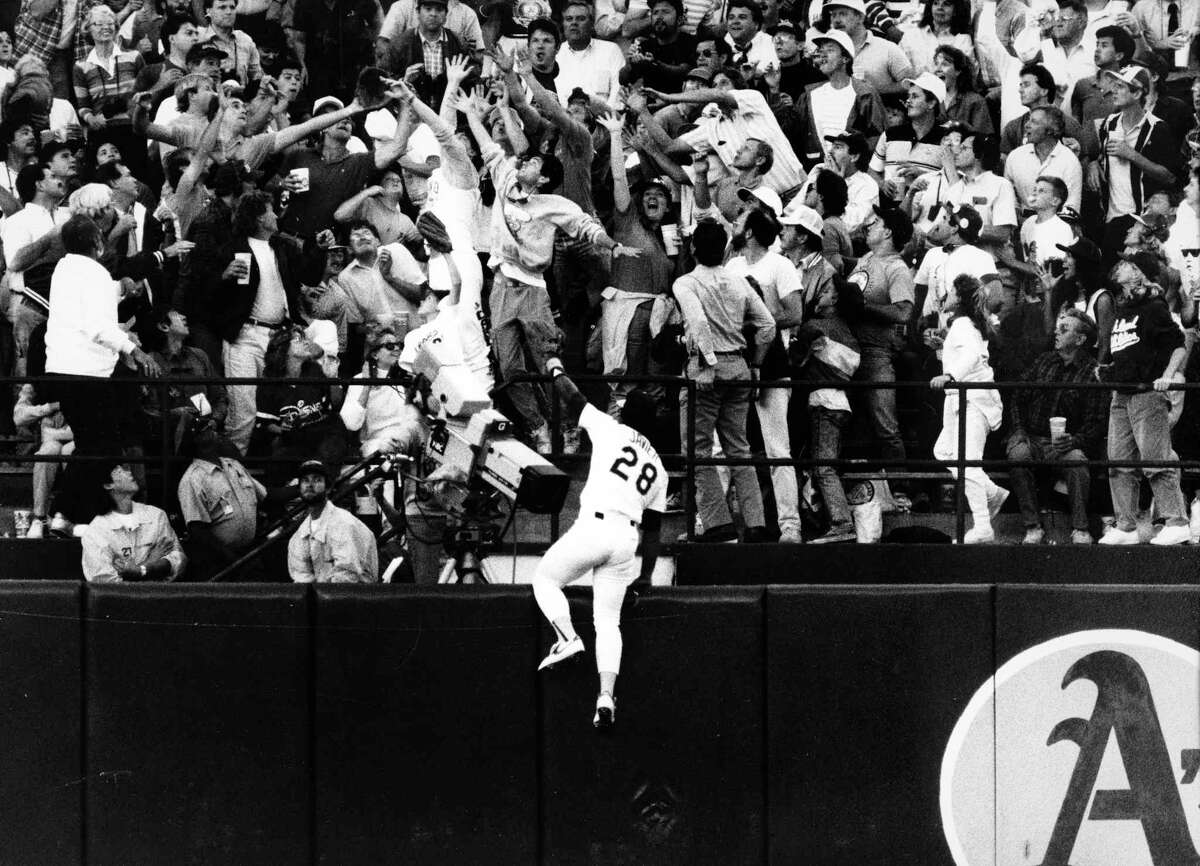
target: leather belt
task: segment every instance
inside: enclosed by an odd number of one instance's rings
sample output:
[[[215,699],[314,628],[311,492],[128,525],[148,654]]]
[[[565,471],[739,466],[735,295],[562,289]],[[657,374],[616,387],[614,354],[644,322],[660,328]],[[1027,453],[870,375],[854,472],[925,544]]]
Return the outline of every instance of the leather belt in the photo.
[[[287,326],[290,322],[271,323],[257,319],[253,317],[247,317],[246,322],[251,325],[262,327],[272,330],[278,330]]]

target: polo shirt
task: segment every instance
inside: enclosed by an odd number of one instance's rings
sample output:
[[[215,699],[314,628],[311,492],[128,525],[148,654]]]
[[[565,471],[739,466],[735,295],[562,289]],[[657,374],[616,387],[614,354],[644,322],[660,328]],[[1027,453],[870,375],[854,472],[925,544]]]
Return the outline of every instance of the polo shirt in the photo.
[[[942,164],[942,134],[936,124],[927,134],[919,138],[912,124],[907,121],[902,124],[887,130],[879,138],[869,164],[870,170],[881,173],[886,180],[896,180],[904,167],[914,166],[923,171],[940,171]]]
[[[853,62],[853,77],[865,80],[881,91],[901,82],[906,78],[915,77],[914,69],[909,59],[899,46],[881,37],[868,33],[866,40],[857,50]]]
[[[1016,227],[1018,223],[1015,192],[1012,183],[990,171],[986,171],[969,181],[963,176],[955,183],[945,188],[944,201],[953,207],[968,205],[978,211],[982,219],[984,227],[997,226],[1007,226]]]
[[[1083,181],[1081,167],[1076,154],[1059,141],[1044,161],[1039,158],[1033,144],[1025,144],[1010,153],[1005,164],[1005,176],[1013,185],[1019,206],[1023,210],[1030,210],[1029,201],[1038,177],[1044,175],[1057,177],[1063,180],[1068,190],[1067,205],[1080,211]]]

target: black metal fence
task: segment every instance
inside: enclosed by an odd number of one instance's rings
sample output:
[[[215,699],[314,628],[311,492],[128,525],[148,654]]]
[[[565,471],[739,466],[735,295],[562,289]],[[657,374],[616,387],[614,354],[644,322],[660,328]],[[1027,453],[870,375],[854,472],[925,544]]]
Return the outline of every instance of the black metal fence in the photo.
[[[845,458],[833,459],[699,456],[696,452],[696,397],[701,385],[685,377],[655,376],[621,376],[590,374],[571,377],[585,388],[620,381],[662,385],[686,393],[680,420],[681,448],[679,453],[661,455],[668,465],[683,469],[688,495],[684,497],[688,541],[694,540],[696,506],[694,492],[695,471],[698,466],[790,466],[800,470],[829,465],[839,470],[855,470],[858,475],[878,472],[879,479],[955,469],[955,539],[961,543],[965,529],[965,468],[1006,469],[1017,467],[1047,467],[1047,460],[966,459],[966,412],[970,390],[998,390],[1002,395],[1018,390],[1088,390],[1146,392],[1153,387],[1147,383],[947,382],[945,399],[958,400],[957,458],[951,462],[932,459]],[[8,455],[9,462],[43,462],[66,463],[106,461],[118,456],[131,463],[157,464],[163,480],[171,477],[171,466],[189,462],[190,458],[173,454],[169,412],[160,413],[158,455]],[[246,385],[278,384],[280,380],[263,377],[122,377],[118,384],[158,390],[159,407],[167,407],[169,388],[215,384]],[[1200,460],[1127,460],[1091,459],[1053,462],[1059,469],[1081,466],[1091,469],[1176,467],[1185,472],[1200,472]],[[836,388],[850,392],[887,388],[899,391],[931,389],[928,381],[867,382],[854,381],[837,384]],[[396,385],[395,380],[384,378],[335,378],[305,377],[287,379],[289,383],[334,386],[363,385]],[[56,383],[95,381],[87,377],[45,376],[37,377],[0,377],[9,387],[27,383],[38,386]],[[739,381],[723,381],[712,386],[718,388],[809,388],[811,383]],[[549,459],[561,458],[560,407],[552,399],[550,411],[555,453]],[[296,460],[290,456],[253,455],[242,460],[250,467]],[[1200,389],[1200,383],[1172,383],[1168,390],[1189,392]],[[558,515],[551,516],[551,540],[557,539],[560,529]],[[528,375],[512,381],[550,382],[552,377]],[[170,491],[164,482],[161,493],[163,506],[170,502]]]

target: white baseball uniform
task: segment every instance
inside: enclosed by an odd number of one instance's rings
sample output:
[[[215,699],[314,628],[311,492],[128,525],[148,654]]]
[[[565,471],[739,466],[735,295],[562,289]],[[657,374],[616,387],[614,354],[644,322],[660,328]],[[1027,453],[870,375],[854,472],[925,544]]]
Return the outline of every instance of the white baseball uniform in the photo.
[[[643,510],[665,511],[668,476],[655,449],[641,434],[588,404],[581,414],[579,423],[588,433],[593,447],[588,477],[580,498],[580,514],[571,528],[552,545],[539,564],[533,583],[535,599],[550,623],[569,617],[569,606],[561,588],[592,571],[597,668],[603,672],[619,672],[622,643],[619,627],[620,612],[626,589],[637,577],[635,554]]]

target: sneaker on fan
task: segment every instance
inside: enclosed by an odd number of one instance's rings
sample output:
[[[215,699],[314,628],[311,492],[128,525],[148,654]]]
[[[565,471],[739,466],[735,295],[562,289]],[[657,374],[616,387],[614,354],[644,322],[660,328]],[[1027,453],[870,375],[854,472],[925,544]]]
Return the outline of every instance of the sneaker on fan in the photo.
[[[562,640],[556,641],[548,654],[538,667],[539,671],[553,666],[567,659],[584,651],[584,644],[577,634],[573,639],[566,641]]]
[[[1140,543],[1140,538],[1136,529],[1132,530],[1121,530],[1114,526],[1107,530],[1099,541],[1100,545],[1136,545]]]
[[[994,543],[996,539],[995,533],[991,528],[983,529],[973,527],[964,533],[963,544],[987,544]]]
[[[615,722],[615,700],[612,695],[607,692],[601,692],[597,699],[593,723],[594,727],[601,730],[611,729]]]
[[[42,518],[32,518],[25,536],[26,538],[35,539],[40,539],[44,538],[45,530],[45,520]]]
[[[74,525],[69,521],[60,513],[56,513],[51,520],[49,528],[51,535],[61,537],[70,538],[74,536]]]
[[[1164,546],[1183,544],[1187,543],[1191,540],[1190,528],[1186,525],[1168,525],[1163,527],[1155,537],[1149,542],[1153,545]]]
[[[1027,527],[1024,537],[1020,543],[1023,545],[1037,545],[1042,544],[1045,540],[1045,534],[1044,529],[1040,526],[1034,526],[1032,527]]]

